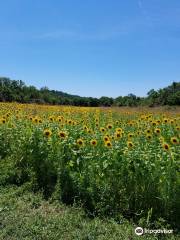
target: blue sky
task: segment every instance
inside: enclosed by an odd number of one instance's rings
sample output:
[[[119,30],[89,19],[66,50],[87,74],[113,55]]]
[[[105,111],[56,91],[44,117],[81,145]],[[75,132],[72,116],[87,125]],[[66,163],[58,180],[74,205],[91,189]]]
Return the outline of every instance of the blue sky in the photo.
[[[173,81],[180,81],[180,0],[174,0],[98,0],[5,0],[0,2],[0,76],[4,76],[25,81],[29,85],[34,85],[37,87],[47,86],[51,89],[61,90],[66,92],[83,96],[91,96],[95,97],[106,96],[116,97],[120,95],[124,96],[129,93],[133,93],[139,96],[145,96],[148,90],[153,88],[156,89],[167,86]]]

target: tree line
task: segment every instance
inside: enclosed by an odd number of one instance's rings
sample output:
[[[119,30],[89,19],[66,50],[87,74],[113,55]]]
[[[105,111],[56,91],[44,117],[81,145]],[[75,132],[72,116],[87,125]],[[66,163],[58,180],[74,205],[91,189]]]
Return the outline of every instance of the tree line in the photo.
[[[0,102],[8,102],[31,103],[45,104],[60,105],[87,106],[95,107],[100,106],[106,106],[104,107],[113,106],[128,106],[132,107],[139,106],[151,106],[149,107],[168,105],[180,105],[180,82],[173,82],[170,86],[160,89],[156,91],[152,89],[147,93],[147,97],[139,97],[131,93],[126,96],[120,96],[116,98],[112,98],[104,96],[100,98],[86,97],[82,97],[75,95],[68,94],[61,91],[49,90],[46,86],[39,89],[33,86],[28,86],[21,80],[12,80],[8,78],[4,77],[0,77]]]

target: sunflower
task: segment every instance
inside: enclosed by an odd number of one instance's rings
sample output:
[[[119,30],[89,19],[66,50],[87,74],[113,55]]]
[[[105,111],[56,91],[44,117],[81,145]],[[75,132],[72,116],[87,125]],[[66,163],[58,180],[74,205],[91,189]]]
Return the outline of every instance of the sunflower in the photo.
[[[156,128],[155,131],[156,134],[160,134],[161,132],[162,131],[158,128]]]
[[[6,119],[2,118],[4,119],[1,119],[1,121],[4,125],[6,123]]]
[[[105,132],[105,128],[101,127],[100,130],[101,132]]]
[[[93,134],[93,130],[92,129],[88,129],[88,131],[86,131],[90,134]]]
[[[78,139],[77,141],[77,145],[82,146],[83,146],[84,142],[83,139]]]
[[[104,142],[110,141],[109,140],[109,136],[105,135],[107,136],[104,136],[103,140],[104,138]]]
[[[122,128],[116,128],[116,132],[122,132]]]
[[[165,117],[163,120],[164,123],[167,123],[168,121],[167,117],[166,119]]]
[[[70,126],[72,124],[72,120],[68,120],[67,122]]]
[[[176,137],[172,137],[171,139],[171,143],[174,144],[178,144],[178,139]]]
[[[53,116],[50,116],[49,119],[51,121],[55,120],[54,119]]]
[[[164,150],[168,151],[170,148],[168,144],[167,143],[163,143],[162,146]]]
[[[62,119],[59,115],[57,118],[58,123],[59,122],[63,121],[62,120]]]
[[[47,129],[44,130],[44,134],[46,137],[50,137],[52,134],[51,130]]]
[[[10,125],[12,126],[10,127],[15,128],[15,125],[13,124]]]
[[[128,141],[127,144],[128,147],[131,148],[135,145],[130,141]]]
[[[85,125],[84,127],[83,125],[83,130],[88,131],[88,127]]]
[[[146,131],[147,134],[150,134],[151,132],[150,128],[149,130],[148,128]]]
[[[90,141],[90,143],[92,146],[96,146],[97,144],[97,140],[93,139]]]
[[[128,135],[128,138],[132,138],[133,136],[132,132],[131,134],[130,132]]]
[[[38,117],[35,117],[33,120],[34,123],[38,123],[39,121]]]
[[[58,136],[61,138],[66,138],[67,136],[65,132],[62,131],[58,133]]]
[[[122,134],[120,132],[116,132],[115,134],[115,138],[121,138],[122,136]]]
[[[112,148],[112,144],[109,140],[105,142],[105,146],[110,148],[111,146]]]
[[[112,127],[112,124],[107,124],[107,128],[110,129],[112,129],[113,125]]]
[[[151,134],[147,134],[146,136],[148,140],[151,140],[152,139],[152,135]]]

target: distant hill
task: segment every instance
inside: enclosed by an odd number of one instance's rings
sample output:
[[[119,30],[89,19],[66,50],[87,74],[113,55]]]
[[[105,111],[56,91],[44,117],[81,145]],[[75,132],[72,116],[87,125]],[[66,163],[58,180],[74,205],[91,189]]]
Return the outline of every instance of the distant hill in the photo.
[[[146,97],[138,97],[132,93],[125,96],[120,96],[116,98],[110,98],[104,96],[100,98],[86,97],[82,97],[77,95],[73,95],[60,91],[54,90],[50,90],[46,87],[39,89],[33,86],[28,86],[21,80],[12,80],[6,77],[0,77],[0,101],[5,102],[12,102],[14,101],[22,103],[32,103],[45,104],[62,105],[85,106],[97,107],[98,106],[149,106],[154,107],[152,106],[173,105],[180,105],[180,82],[173,82],[170,86],[160,89],[156,91],[153,89],[148,92]]]

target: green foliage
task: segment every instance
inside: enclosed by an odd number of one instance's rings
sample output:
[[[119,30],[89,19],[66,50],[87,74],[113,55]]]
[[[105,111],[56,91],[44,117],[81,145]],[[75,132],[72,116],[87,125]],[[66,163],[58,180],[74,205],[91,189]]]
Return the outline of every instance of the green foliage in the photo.
[[[157,91],[156,91],[153,89],[148,92],[148,95],[147,102],[149,106],[166,105],[180,105],[180,83],[178,82],[173,82],[172,85],[169,86],[165,88],[161,89]]]
[[[34,191],[42,191],[45,198],[47,199],[56,193],[56,198],[67,204],[80,203],[90,216],[112,217],[117,221],[121,221],[122,215],[128,219],[133,219],[136,223],[142,218],[147,218],[149,209],[152,209],[151,223],[153,228],[156,226],[156,222],[161,216],[175,228],[179,225],[180,207],[179,209],[180,184],[177,169],[178,159],[174,161],[168,153],[163,153],[163,159],[160,150],[153,145],[154,149],[148,153],[145,145],[140,145],[137,150],[136,148],[129,151],[124,155],[122,151],[123,146],[119,146],[119,150],[113,151],[106,151],[101,147],[95,155],[89,154],[89,149],[79,149],[67,142],[58,141],[55,135],[50,139],[46,139],[42,134],[41,128],[35,127],[31,134],[26,131],[22,134],[19,129],[10,132],[6,131],[7,136],[14,134],[14,138],[15,142],[9,140],[10,146],[9,155],[2,155],[1,164],[1,170],[3,174],[0,179],[2,185],[11,184],[13,183],[19,185],[30,182]],[[144,160],[144,153],[146,153],[146,157]],[[157,152],[156,156],[153,152]]]
[[[173,82],[171,86],[156,91],[153,89],[149,91],[146,98],[137,97],[133,94],[127,94],[129,95],[124,97],[120,96],[114,99],[104,96],[98,99],[90,97],[82,97],[65,93],[60,91],[50,90],[46,87],[44,87],[39,90],[32,86],[26,86],[25,83],[20,80],[11,80],[8,78],[0,77],[0,101],[5,101],[12,102],[14,101],[22,103],[37,103],[42,104],[46,103],[54,105],[64,105],[85,106],[89,106],[93,107],[102,106],[108,107],[113,105],[116,106],[127,106],[134,107],[144,105],[152,106],[171,105],[180,105],[180,82]]]
[[[68,207],[56,201],[50,202],[43,200],[42,194],[34,194],[28,190],[28,185],[24,185],[18,188],[11,186],[4,188],[0,188],[0,196],[1,194],[0,203],[0,239],[23,240],[25,239],[30,240],[38,239],[39,240],[52,240],[77,239],[82,240],[87,239],[96,240],[117,240],[121,239],[126,240],[132,239],[133,240],[139,239],[134,232],[135,226],[122,218],[122,223],[118,224],[110,219],[99,220],[99,218],[89,219],[85,214],[81,208],[74,207]],[[158,237],[154,235],[141,236],[142,239],[153,240],[158,239]],[[163,239],[175,240],[178,239],[178,235],[166,235]],[[159,227],[163,229],[164,225],[162,221],[159,221]]]
[[[28,105],[13,103],[1,103],[0,142],[0,186],[4,187],[12,184],[20,186],[25,185],[35,192],[42,192],[44,199],[57,200],[70,205],[75,203],[84,208],[89,217],[110,218],[119,223],[125,218],[137,224],[142,223],[144,227],[148,227],[154,229],[164,225],[177,231],[180,224],[180,208],[179,204],[180,192],[179,163],[179,120],[177,112],[167,112],[149,113],[149,109],[141,112],[128,109],[121,111],[116,109],[82,108],[58,106]],[[92,139],[96,139],[96,145],[92,144]],[[107,145],[107,136],[110,146]],[[81,140],[81,145],[78,140]]]

